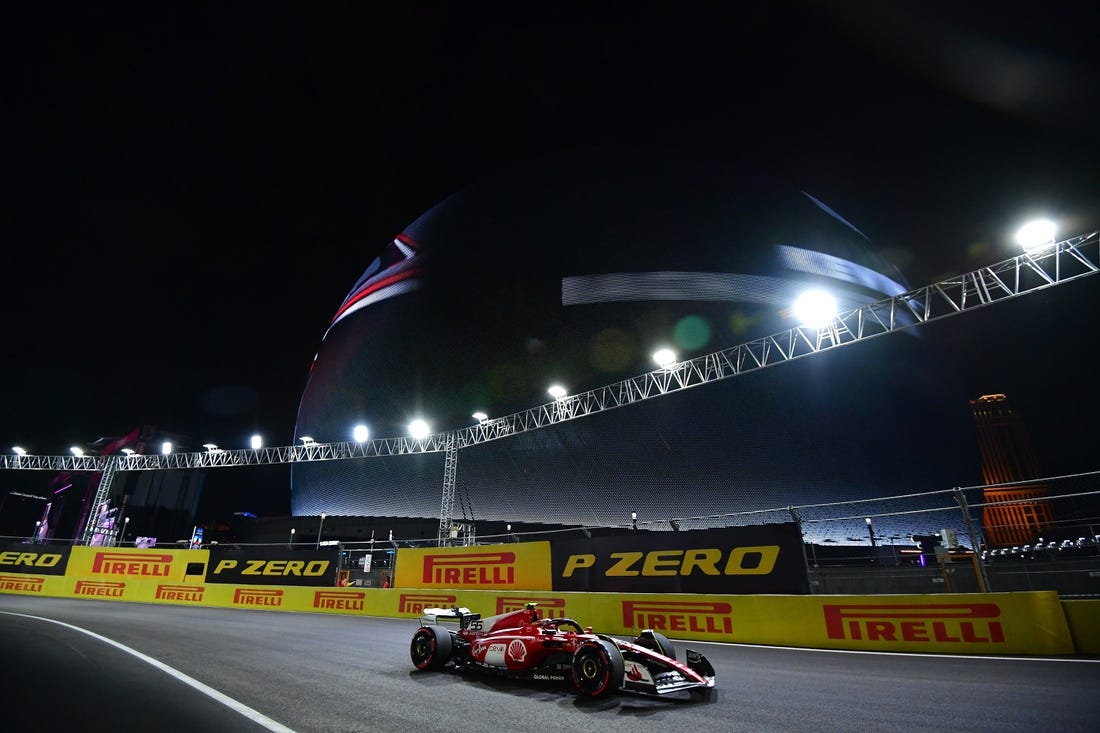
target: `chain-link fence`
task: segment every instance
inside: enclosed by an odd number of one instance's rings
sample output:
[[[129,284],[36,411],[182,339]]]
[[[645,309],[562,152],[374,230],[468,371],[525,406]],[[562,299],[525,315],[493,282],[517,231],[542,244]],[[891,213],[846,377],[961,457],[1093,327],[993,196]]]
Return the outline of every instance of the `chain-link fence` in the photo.
[[[853,594],[1054,590],[1065,596],[1100,596],[1100,475],[1100,471],[987,486],[974,486],[900,495],[655,520],[636,517],[618,525],[574,525],[462,520],[450,544],[483,545],[640,531],[669,532],[794,522],[801,526],[811,593]],[[297,516],[270,518],[239,528],[238,536],[220,539],[235,545],[280,545],[291,549],[339,543],[342,566],[354,584],[378,587],[393,580],[398,548],[436,546],[438,519],[422,518],[330,516],[325,519]],[[295,542],[294,526],[300,530],[309,541]],[[18,542],[35,542],[34,536],[7,538]]]
[[[632,528],[655,531],[680,531],[799,521],[806,544],[864,549],[848,558],[867,557],[867,548],[874,551],[873,555],[903,561],[901,552],[924,543],[984,552],[989,559],[1016,555],[1034,557],[1066,556],[1093,542],[1100,531],[1100,472],[1086,473],[1001,484],[964,487],[891,496],[813,504],[802,504],[768,509],[654,520],[635,518],[632,523],[603,527],[588,525],[585,529]],[[503,534],[479,533],[478,542],[510,541],[515,538],[540,539],[559,531],[576,531],[576,527],[546,529],[519,529]],[[843,553],[827,553],[843,561]]]

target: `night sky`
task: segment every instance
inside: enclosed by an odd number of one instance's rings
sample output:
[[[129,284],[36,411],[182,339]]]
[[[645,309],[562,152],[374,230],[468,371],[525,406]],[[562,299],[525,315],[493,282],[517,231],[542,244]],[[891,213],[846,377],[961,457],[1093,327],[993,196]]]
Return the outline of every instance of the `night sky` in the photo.
[[[1068,238],[1100,227],[1100,90],[1096,3],[1049,3],[1024,8],[989,2],[522,3],[418,3],[196,4],[96,8],[78,4],[17,3],[9,8],[5,156],[8,185],[2,305],[6,348],[0,374],[6,387],[0,443],[50,455],[145,424],[237,449],[256,431],[271,445],[289,445],[309,366],[331,317],[362,271],[393,236],[447,195],[510,166],[602,145],[636,143],[678,146],[710,156],[743,160],[790,179],[829,203],[889,254],[915,287],[1012,256],[1011,231],[1032,213],[1056,218]],[[1092,419],[1100,411],[1093,346],[1100,276],[955,319],[951,326],[928,325],[929,335],[957,358],[958,376],[973,395],[1005,392],[1028,421],[1043,468],[1051,475],[1097,469]],[[231,469],[209,477],[199,519],[242,510],[275,515],[289,513],[287,471]],[[35,492],[48,476],[3,471],[0,488]]]

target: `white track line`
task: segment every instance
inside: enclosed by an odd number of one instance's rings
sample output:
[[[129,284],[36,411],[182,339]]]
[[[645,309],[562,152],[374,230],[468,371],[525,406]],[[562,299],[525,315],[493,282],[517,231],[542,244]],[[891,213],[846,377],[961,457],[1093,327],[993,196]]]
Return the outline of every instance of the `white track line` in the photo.
[[[277,733],[297,733],[293,730],[236,700],[153,658],[109,638],[83,628],[57,620],[25,614],[1,611],[0,614],[22,617],[56,624],[87,635],[97,640],[115,647],[162,671],[222,704],[270,731]]]

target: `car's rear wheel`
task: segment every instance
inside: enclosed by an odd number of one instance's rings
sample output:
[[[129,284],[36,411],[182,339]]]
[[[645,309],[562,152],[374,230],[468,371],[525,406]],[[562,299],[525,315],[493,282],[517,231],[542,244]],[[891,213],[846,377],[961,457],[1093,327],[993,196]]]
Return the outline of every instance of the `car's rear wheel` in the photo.
[[[602,639],[587,642],[577,649],[574,655],[572,665],[573,684],[580,694],[590,697],[598,697],[617,690],[621,684],[624,676],[624,663],[621,653],[615,645]]]
[[[419,670],[442,668],[452,656],[452,641],[449,630],[426,626],[421,628],[415,633],[410,646],[410,656],[415,667]]]
[[[655,651],[674,660],[676,659],[676,651],[674,646],[670,640],[662,634],[658,632],[650,630],[645,630],[636,638],[634,643],[638,645]]]

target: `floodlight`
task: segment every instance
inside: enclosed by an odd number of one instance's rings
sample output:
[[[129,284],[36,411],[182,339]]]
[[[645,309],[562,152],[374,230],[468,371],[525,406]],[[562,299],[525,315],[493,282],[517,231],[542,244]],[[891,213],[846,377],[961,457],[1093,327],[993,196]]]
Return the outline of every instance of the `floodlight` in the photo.
[[[653,354],[654,361],[662,368],[667,368],[676,362],[677,356],[675,352],[667,348],[661,348]]]
[[[1022,226],[1016,233],[1016,242],[1028,252],[1048,246],[1053,244],[1057,226],[1050,219],[1038,219],[1029,222]]]
[[[793,304],[793,311],[796,318],[802,325],[811,328],[822,328],[830,324],[837,312],[837,304],[835,298],[823,290],[810,290],[799,296]]]
[[[409,425],[408,429],[412,438],[419,440],[425,438],[430,434],[430,427],[427,422],[422,419],[414,419]]]

